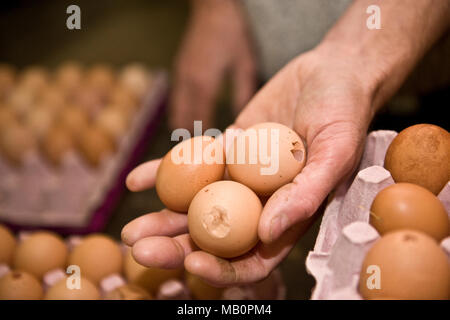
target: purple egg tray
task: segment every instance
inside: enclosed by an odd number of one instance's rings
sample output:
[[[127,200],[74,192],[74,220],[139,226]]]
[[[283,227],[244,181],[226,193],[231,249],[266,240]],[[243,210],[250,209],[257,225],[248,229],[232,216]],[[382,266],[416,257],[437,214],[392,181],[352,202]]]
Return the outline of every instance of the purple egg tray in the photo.
[[[339,185],[331,197],[323,216],[318,236],[313,251],[309,252],[306,262],[307,271],[316,279],[316,285],[311,295],[311,300],[358,300],[362,299],[358,291],[359,276],[362,264],[366,254],[372,245],[380,236],[376,230],[369,224],[370,208],[377,193],[386,187],[394,183],[390,173],[383,166],[386,152],[390,144],[397,134],[395,131],[382,131],[371,132],[367,139],[363,156],[356,175]],[[450,215],[450,182],[448,182],[438,196]],[[450,258],[450,236],[441,241],[441,246]]]
[[[128,173],[135,167],[146,148],[160,121],[166,104],[168,88],[167,74],[162,71],[153,73],[150,88],[144,98],[141,106],[133,117],[129,130],[118,142],[117,150],[114,155],[104,159],[98,168],[94,169],[87,165],[76,152],[67,153],[59,170],[52,168],[37,151],[30,151],[25,157],[23,166],[19,168],[13,168],[0,158],[0,220],[14,230],[48,229],[63,234],[86,234],[99,231],[103,229],[125,189],[125,180]]]

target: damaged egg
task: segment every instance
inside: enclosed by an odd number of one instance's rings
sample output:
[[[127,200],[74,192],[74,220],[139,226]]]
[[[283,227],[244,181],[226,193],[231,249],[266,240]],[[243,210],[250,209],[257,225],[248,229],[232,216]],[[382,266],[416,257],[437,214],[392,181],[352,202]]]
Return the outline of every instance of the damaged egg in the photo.
[[[262,209],[261,201],[253,191],[244,185],[233,181],[218,181],[206,186],[197,193],[190,205],[188,212],[188,224],[189,232],[191,237],[198,247],[205,251],[217,256],[225,258],[231,258],[239,256],[247,252],[253,248],[258,241],[258,224]]]
[[[268,122],[258,124],[249,128],[235,138],[231,146],[227,151],[227,169],[231,179],[247,186],[260,196],[268,196],[284,185],[291,182],[301,171],[305,165],[306,161],[306,151],[302,140],[294,130],[281,124]]]

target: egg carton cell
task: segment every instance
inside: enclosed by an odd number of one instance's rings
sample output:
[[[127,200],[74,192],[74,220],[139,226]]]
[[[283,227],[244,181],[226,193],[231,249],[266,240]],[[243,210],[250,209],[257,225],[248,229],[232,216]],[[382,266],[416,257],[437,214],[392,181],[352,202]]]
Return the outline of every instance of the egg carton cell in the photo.
[[[14,229],[33,228],[45,228],[65,234],[98,232],[105,224],[124,188],[126,175],[136,164],[154,130],[160,119],[165,103],[168,86],[167,74],[161,71],[151,73],[150,85],[147,89],[138,108],[133,112],[127,131],[117,139],[115,152],[102,158],[98,166],[90,166],[78,149],[65,153],[58,168],[53,166],[37,148],[32,148],[23,155],[21,166],[12,165],[0,154],[0,174],[2,178],[0,182],[0,220]]]
[[[316,284],[311,296],[313,300],[338,299],[363,299],[358,291],[359,277],[363,261],[368,251],[380,235],[369,223],[371,205],[378,192],[390,185],[394,184],[391,174],[383,168],[385,154],[390,144],[397,134],[393,131],[380,130],[370,133],[367,138],[364,152],[357,173],[339,186],[330,197],[329,202],[323,216],[316,242],[313,250],[309,252],[306,262],[307,271],[315,278]],[[450,212],[450,182],[444,186],[438,197],[449,214]],[[441,248],[450,256],[450,236],[441,241]]]

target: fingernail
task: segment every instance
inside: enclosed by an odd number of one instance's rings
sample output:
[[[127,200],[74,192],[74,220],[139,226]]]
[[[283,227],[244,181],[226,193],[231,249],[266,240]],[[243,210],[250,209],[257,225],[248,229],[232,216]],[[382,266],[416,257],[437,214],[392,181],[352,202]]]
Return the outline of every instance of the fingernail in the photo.
[[[121,232],[121,237],[122,241],[126,244],[130,244],[130,238],[129,240],[130,234],[127,229],[129,229],[126,227],[129,225],[127,225],[125,226],[124,226]]]
[[[270,235],[271,241],[277,240],[279,236],[287,229],[289,222],[287,216],[284,214],[279,214],[271,220],[271,224]]]

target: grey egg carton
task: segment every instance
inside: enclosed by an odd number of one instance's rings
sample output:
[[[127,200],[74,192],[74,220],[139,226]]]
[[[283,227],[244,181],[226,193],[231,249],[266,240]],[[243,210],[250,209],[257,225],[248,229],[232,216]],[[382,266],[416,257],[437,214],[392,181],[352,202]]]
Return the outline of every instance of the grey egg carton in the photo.
[[[357,300],[362,299],[358,291],[358,285],[361,268],[365,255],[373,244],[380,236],[376,230],[369,224],[370,208],[377,193],[394,182],[389,171],[383,168],[385,155],[388,147],[397,134],[395,131],[380,130],[372,132],[368,135],[364,152],[356,175],[341,184],[332,195],[323,216],[318,236],[313,251],[309,252],[306,262],[307,271],[316,279],[316,285],[311,295],[311,300]],[[448,182],[438,196],[450,215],[450,182]],[[450,236],[441,242],[441,246],[450,258]]]
[[[113,201],[117,199],[107,199],[108,192],[115,186],[122,171],[127,165],[139,140],[148,128],[148,123],[157,115],[159,106],[168,86],[167,76],[165,72],[156,72],[152,75],[151,86],[143,99],[141,106],[133,116],[129,129],[117,142],[117,150],[113,155],[105,158],[97,168],[93,168],[87,164],[77,152],[70,152],[65,155],[60,168],[54,168],[47,162],[38,150],[32,150],[25,155],[22,166],[18,168],[12,166],[0,156],[0,221],[23,227],[64,228],[85,228],[90,223],[93,213],[106,201]]]

